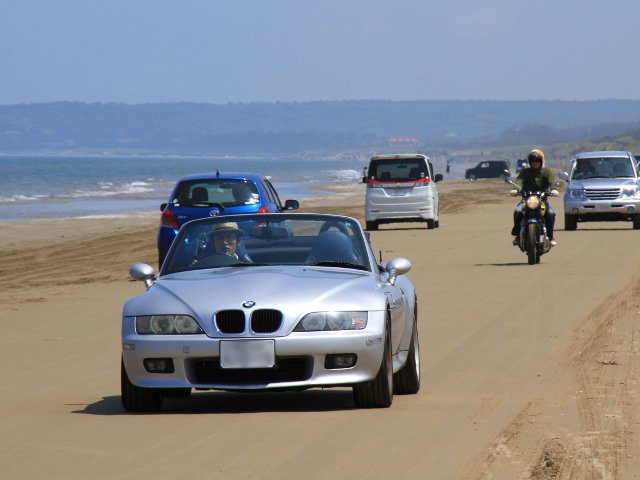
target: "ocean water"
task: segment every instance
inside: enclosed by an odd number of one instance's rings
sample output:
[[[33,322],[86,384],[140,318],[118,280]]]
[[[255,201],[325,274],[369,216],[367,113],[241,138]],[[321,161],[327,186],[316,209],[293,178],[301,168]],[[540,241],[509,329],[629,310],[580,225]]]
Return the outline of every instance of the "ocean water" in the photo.
[[[247,157],[97,157],[54,157],[0,156],[0,221],[13,221],[25,219],[120,215],[153,211],[159,212],[159,205],[167,200],[172,189],[178,179],[187,174],[220,171],[241,171],[261,173],[270,177],[282,200],[293,198],[297,199],[318,194],[317,187],[325,185],[357,184],[367,160],[341,156],[333,158],[309,159]]]

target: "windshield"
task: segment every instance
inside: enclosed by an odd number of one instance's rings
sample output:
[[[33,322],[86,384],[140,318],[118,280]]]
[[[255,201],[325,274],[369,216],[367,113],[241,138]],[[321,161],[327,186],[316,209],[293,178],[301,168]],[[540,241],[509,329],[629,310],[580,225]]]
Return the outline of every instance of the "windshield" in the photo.
[[[368,178],[381,181],[405,181],[418,180],[429,176],[426,163],[422,158],[394,158],[390,159],[384,159],[372,160],[368,172]]]
[[[575,164],[573,168],[572,179],[577,180],[592,178],[618,178],[635,177],[632,164],[629,158],[625,157],[605,157],[603,158],[580,158],[576,159]]]
[[[345,217],[322,215],[292,215],[266,214],[257,215],[227,216],[203,219],[185,224],[176,239],[163,266],[162,275],[181,271],[228,266],[287,265],[310,265],[370,270],[369,254],[358,222]]]
[[[182,182],[177,188],[173,199],[171,203],[176,206],[209,206],[212,204],[217,203],[227,207],[249,205],[254,205],[259,203],[260,199],[257,187],[253,182],[244,180],[226,179],[212,179],[210,180],[195,180]]]

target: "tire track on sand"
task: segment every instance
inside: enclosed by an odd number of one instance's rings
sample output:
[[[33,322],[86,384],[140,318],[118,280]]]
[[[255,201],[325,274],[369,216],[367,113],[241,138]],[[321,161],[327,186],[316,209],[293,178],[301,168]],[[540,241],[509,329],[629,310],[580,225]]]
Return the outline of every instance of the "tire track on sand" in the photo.
[[[640,366],[640,332],[637,325],[640,314],[640,275],[636,275],[626,287],[608,296],[574,331],[570,346],[545,371],[552,372],[543,383],[536,397],[531,399],[485,450],[466,466],[464,479],[518,478],[539,480],[546,479],[610,480],[628,477],[633,468],[629,463],[638,440],[633,431],[640,406],[637,397],[638,373]]]

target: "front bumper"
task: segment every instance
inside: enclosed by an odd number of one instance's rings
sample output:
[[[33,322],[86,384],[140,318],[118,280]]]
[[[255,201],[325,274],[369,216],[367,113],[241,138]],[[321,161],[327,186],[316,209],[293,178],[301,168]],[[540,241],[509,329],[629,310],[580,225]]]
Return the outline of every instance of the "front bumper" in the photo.
[[[269,369],[222,369],[219,362],[220,340],[233,340],[233,338],[212,338],[205,335],[137,335],[134,330],[134,317],[124,317],[123,322],[123,360],[129,380],[136,386],[151,388],[184,388],[242,390],[287,389],[328,386],[348,385],[372,380],[377,374],[382,360],[384,331],[384,312],[370,312],[368,325],[364,330],[336,332],[294,332],[282,337],[255,337],[273,339],[275,343],[276,367]],[[358,357],[355,366],[348,368],[327,368],[326,361],[328,356],[337,354],[354,354]],[[149,373],[144,365],[144,359],[172,359],[175,370],[171,373]],[[235,337],[236,340],[247,340],[249,337]]]
[[[640,213],[640,199],[634,199],[628,198],[613,200],[569,199],[565,198],[564,205],[565,214],[577,215],[586,220],[592,217],[597,218],[604,218],[609,217],[614,218],[624,219]]]

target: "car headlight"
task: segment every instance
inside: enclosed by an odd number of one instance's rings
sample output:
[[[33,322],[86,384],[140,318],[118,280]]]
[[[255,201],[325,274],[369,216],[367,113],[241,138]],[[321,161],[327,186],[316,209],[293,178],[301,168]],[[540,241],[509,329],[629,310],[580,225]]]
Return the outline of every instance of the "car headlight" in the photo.
[[[200,334],[205,333],[195,319],[187,315],[149,315],[147,316],[138,316],[135,318],[136,332],[143,335],[150,334],[166,335],[185,334]]]
[[[638,192],[638,191],[636,186],[625,186],[623,187],[622,188],[622,196],[625,197],[632,197],[637,196]]]
[[[538,197],[534,196],[529,196],[526,200],[526,204],[527,208],[532,209],[536,209],[538,208],[540,204],[540,200]]]
[[[358,311],[356,312],[315,312],[305,315],[299,322],[294,331],[298,332],[319,331],[354,330],[361,330],[366,327],[368,319],[368,312],[364,311]]]
[[[571,198],[582,198],[584,197],[584,193],[583,189],[579,188],[580,189],[576,188],[572,189],[568,189],[568,197]]]

